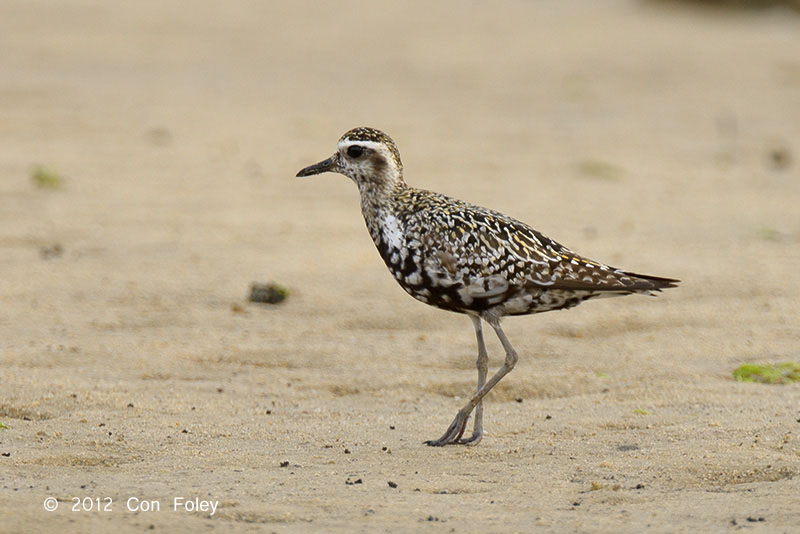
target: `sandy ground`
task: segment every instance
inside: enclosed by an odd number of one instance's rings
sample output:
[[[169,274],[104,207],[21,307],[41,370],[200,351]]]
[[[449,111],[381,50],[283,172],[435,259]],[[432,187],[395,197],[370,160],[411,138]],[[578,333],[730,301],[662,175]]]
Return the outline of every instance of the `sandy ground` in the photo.
[[[643,532],[800,532],[800,385],[737,384],[730,372],[744,362],[800,361],[800,17],[789,11],[728,12],[652,2],[365,3],[137,2],[5,0],[0,12],[0,423],[0,532]],[[335,174],[297,181],[296,170],[330,155],[341,132],[363,123],[387,130],[401,147],[408,182],[510,213],[587,256],[640,272],[683,279],[683,285],[656,298],[632,297],[587,303],[574,310],[506,320],[504,328],[521,355],[519,365],[488,398],[485,440],[479,446],[433,449],[421,443],[440,435],[474,387],[476,348],[469,320],[414,302],[391,280],[364,228],[354,184]],[[250,282],[272,280],[288,286],[292,295],[278,307],[247,304]],[[64,175],[59,189],[35,187],[29,175],[40,164]],[[175,497],[218,502],[215,512],[173,510]],[[127,511],[130,498],[159,503],[160,511]],[[491,365],[500,365],[503,349],[489,336]],[[94,498],[94,511],[73,511],[75,499]],[[57,498],[58,511],[44,511],[45,497]]]

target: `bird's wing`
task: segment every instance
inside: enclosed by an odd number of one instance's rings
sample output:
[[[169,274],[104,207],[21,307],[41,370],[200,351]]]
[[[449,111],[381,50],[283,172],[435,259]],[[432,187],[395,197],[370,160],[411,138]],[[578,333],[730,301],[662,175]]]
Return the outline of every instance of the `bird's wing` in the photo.
[[[647,292],[673,286],[678,281],[626,272],[580,256],[522,222],[493,211],[459,202],[457,210],[448,209],[448,213],[438,213],[435,209],[424,215],[428,220],[421,238],[429,257],[428,263],[430,268],[438,271],[441,277],[464,285],[468,294],[476,298],[485,298],[504,293],[514,287],[538,288],[576,291]]]

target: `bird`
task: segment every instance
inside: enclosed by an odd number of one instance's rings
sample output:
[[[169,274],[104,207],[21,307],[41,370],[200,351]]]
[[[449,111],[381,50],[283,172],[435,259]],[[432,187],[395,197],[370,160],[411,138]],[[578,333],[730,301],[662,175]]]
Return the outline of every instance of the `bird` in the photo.
[[[371,237],[382,259],[402,289],[417,300],[441,309],[467,315],[471,319],[477,340],[477,388],[457,414],[442,436],[424,443],[431,446],[477,445],[483,437],[483,401],[488,392],[515,367],[518,355],[501,327],[502,318],[571,308],[592,298],[638,294],[653,295],[663,289],[676,287],[680,280],[633,273],[581,256],[526,224],[507,215],[434,192],[412,187],[405,182],[402,162],[396,144],[386,133],[372,127],[355,127],[342,135],[332,156],[298,171],[298,178],[329,172],[343,174],[358,186],[362,214]],[[488,377],[488,357],[483,334],[483,322],[493,329],[505,351],[505,361],[492,377]],[[469,418],[474,414],[472,435],[464,436]]]

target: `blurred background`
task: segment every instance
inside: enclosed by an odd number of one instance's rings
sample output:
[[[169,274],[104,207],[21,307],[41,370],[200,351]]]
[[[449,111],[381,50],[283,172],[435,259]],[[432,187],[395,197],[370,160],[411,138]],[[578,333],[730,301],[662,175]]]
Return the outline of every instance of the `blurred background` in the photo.
[[[796,252],[760,255],[747,247],[797,246],[800,236],[798,192],[800,121],[800,19],[795,2],[683,2],[651,1],[455,3],[267,2],[58,2],[9,0],[0,6],[0,217],[6,310],[50,312],[48,320],[84,306],[93,319],[111,313],[95,307],[112,293],[127,294],[130,284],[158,299],[179,308],[208,289],[220,301],[241,293],[252,279],[271,276],[342,305],[335,285],[365,278],[395,292],[363,229],[353,186],[337,176],[297,182],[296,170],[330,155],[341,133],[359,124],[381,128],[395,138],[405,162],[407,182],[507,212],[589,256],[642,271],[702,281],[698,290],[768,277],[775,262],[796,261]],[[31,289],[45,293],[35,310],[9,297]]]

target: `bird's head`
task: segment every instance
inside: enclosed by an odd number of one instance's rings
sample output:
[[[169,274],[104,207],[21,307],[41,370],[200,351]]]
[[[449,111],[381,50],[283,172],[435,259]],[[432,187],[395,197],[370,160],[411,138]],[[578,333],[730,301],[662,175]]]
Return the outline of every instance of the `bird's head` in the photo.
[[[386,134],[374,128],[359,127],[346,132],[338,141],[337,151],[328,159],[304,168],[297,173],[297,178],[329,172],[340,173],[352,179],[360,188],[364,186],[377,186],[381,188],[391,187],[403,182],[403,168],[399,153],[393,140]]]

